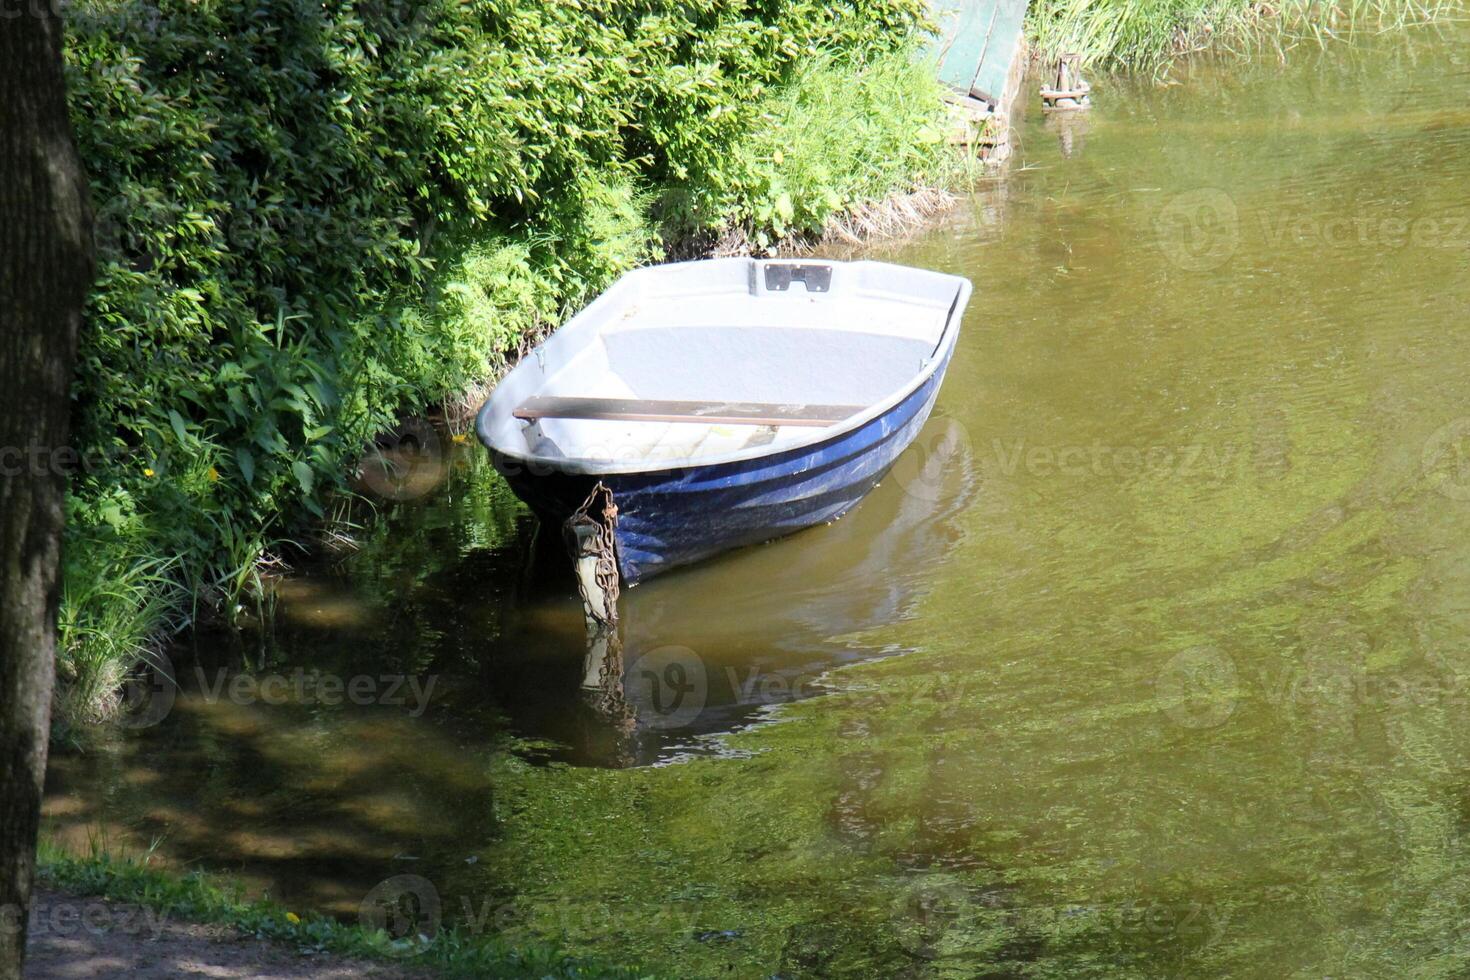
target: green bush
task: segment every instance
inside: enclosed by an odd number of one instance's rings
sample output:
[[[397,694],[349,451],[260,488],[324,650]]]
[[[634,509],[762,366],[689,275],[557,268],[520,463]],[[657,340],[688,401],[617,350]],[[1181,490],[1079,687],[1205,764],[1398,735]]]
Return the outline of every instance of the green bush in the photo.
[[[68,6],[66,54],[73,119],[98,218],[99,275],[81,343],[73,428],[86,464],[73,483],[67,595],[92,597],[71,615],[70,660],[81,665],[98,659],[81,648],[111,614],[157,623],[210,605],[234,617],[261,550],[289,536],[343,486],[345,466],[398,417],[490,374],[499,362],[624,270],[659,253],[649,201],[671,182],[711,188],[710,203],[743,220],[773,188],[748,150],[802,63],[857,66],[905,45],[922,26],[924,0],[602,0],[552,4],[522,0],[81,0]],[[163,576],[183,588],[166,601],[131,588],[109,613],[87,581],[103,574],[140,586]],[[792,185],[793,228],[829,205],[806,200],[809,181]]]

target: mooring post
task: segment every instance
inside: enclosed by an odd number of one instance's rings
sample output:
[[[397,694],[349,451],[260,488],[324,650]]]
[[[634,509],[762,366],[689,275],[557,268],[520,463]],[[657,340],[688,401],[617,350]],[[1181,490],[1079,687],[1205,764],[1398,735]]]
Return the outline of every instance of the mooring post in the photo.
[[[566,545],[573,561],[576,578],[589,628],[589,637],[596,630],[615,630],[617,623],[617,606],[620,584],[616,555],[615,529],[617,518],[617,508],[611,493],[603,483],[599,482],[576,512],[566,520],[563,529]]]
[[[598,572],[601,556],[597,547],[601,529],[592,521],[582,523],[574,524],[568,522],[566,532],[578,588],[584,604],[584,612],[590,620],[600,623],[608,621],[604,611],[614,606],[600,586]]]
[[[617,607],[620,591],[620,577],[616,554],[616,529],[618,510],[610,490],[600,481],[575,513],[563,525],[564,540],[572,558],[579,592],[583,600],[587,645],[581,685],[582,698],[613,734],[610,761],[616,767],[633,765],[636,760],[637,717],[623,690],[623,654]]]
[[[1060,56],[1052,85],[1043,85],[1040,92],[1043,102],[1043,109],[1048,112],[1081,110],[1089,107],[1091,87],[1081,76],[1081,54],[1067,53]]]

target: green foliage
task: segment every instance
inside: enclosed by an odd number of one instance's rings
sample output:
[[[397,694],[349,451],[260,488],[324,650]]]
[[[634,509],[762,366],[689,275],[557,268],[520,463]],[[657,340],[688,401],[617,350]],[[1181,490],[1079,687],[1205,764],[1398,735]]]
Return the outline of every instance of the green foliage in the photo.
[[[799,69],[791,83],[767,95],[755,108],[758,124],[736,141],[718,164],[667,193],[672,227],[717,230],[743,228],[761,248],[787,236],[820,232],[832,215],[931,183],[946,183],[955,162],[944,137],[947,117],[933,66],[908,45],[851,65],[829,55],[811,58]]]
[[[228,622],[247,611],[258,556],[323,511],[364,446],[403,415],[491,377],[498,366],[625,270],[659,255],[650,189],[686,181],[743,221],[763,207],[803,228],[848,189],[826,187],[815,170],[819,153],[849,153],[830,167],[854,170],[851,148],[799,137],[791,86],[838,105],[843,71],[882,80],[883,52],[903,47],[923,24],[924,0],[758,0],[650,0],[544,4],[519,0],[145,0],[83,0],[69,7],[65,50],[73,120],[98,214],[99,274],[81,343],[73,427],[87,465],[73,485],[72,547],[94,553],[69,567],[72,600],[96,605],[83,578],[133,568],[140,583],[165,575],[192,595],[183,612],[217,608]],[[775,124],[803,168],[780,190],[757,160],[767,147],[755,134]],[[862,112],[908,118],[910,99],[886,82],[881,98],[864,83],[842,113],[847,128]],[[163,606],[113,596],[123,646],[167,620]],[[868,163],[896,172],[917,161],[912,147],[890,136],[867,140]],[[98,633],[78,611],[71,635],[83,644]],[[812,62],[827,81],[813,86]]]
[[[357,380],[343,415],[365,431],[383,423],[374,406],[412,404],[415,408],[492,376],[509,354],[541,337],[567,314],[623,273],[657,255],[655,237],[646,218],[646,195],[637,194],[627,179],[609,179],[597,182],[584,180],[548,204],[538,230],[473,235],[439,264],[425,301],[392,314],[382,314],[355,325],[357,336],[351,351],[350,374]]]

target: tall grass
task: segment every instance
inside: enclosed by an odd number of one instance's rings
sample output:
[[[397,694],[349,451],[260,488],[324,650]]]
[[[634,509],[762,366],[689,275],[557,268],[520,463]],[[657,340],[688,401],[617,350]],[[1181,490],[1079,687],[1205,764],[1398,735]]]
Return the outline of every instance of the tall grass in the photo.
[[[1126,70],[1159,76],[1181,55],[1210,48],[1245,55],[1267,50],[1282,55],[1294,45],[1401,28],[1438,19],[1459,5],[1455,0],[1039,0],[1030,7],[1027,26],[1034,53],[1049,65],[1063,52],[1080,53],[1086,65],[1105,70]]]
[[[662,197],[664,233],[674,240],[687,236],[717,241],[716,251],[763,250],[783,240],[820,235],[833,221],[875,202],[928,187],[947,185],[958,176],[959,157],[947,143],[948,123],[934,66],[910,46],[875,55],[856,65],[825,54],[808,60],[787,85],[767,96],[757,106],[758,125],[732,147],[720,165],[668,190]]]
[[[132,554],[125,548],[94,541],[69,547],[58,625],[55,713],[59,727],[105,720],[116,711],[123,682],[131,672],[161,655],[161,638],[184,626],[186,595],[173,571],[176,561]]]

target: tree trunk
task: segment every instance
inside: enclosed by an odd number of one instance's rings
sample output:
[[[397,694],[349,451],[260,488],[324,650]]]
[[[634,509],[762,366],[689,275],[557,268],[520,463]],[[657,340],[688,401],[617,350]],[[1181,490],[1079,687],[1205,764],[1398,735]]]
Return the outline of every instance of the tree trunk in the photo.
[[[37,0],[0,7],[0,263],[0,980],[19,979],[24,950],[49,729],[65,480],[65,468],[70,386],[82,307],[92,277],[91,220],[84,177],[74,145],[66,107],[61,52],[62,23],[52,3]]]

